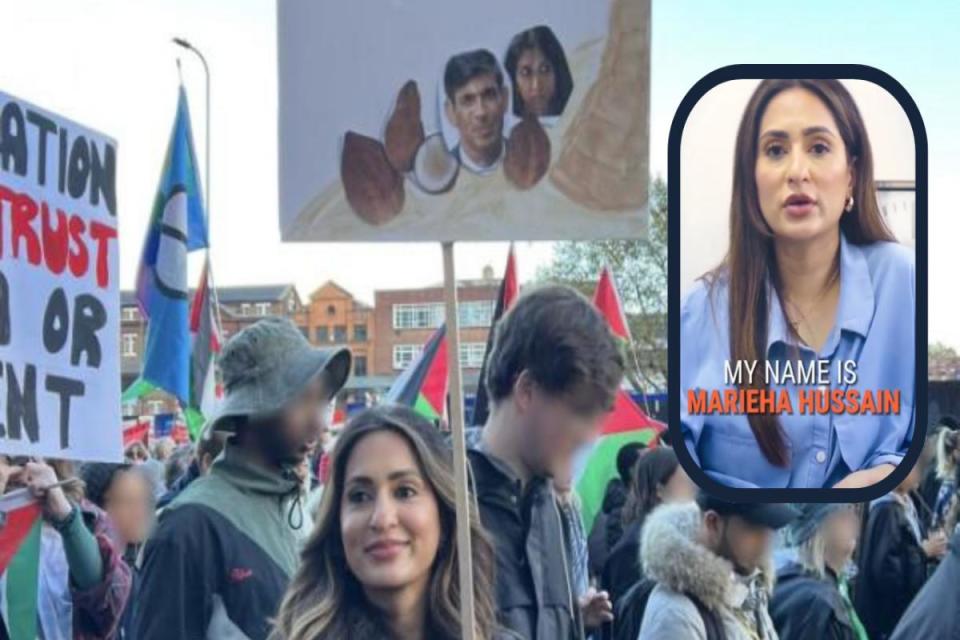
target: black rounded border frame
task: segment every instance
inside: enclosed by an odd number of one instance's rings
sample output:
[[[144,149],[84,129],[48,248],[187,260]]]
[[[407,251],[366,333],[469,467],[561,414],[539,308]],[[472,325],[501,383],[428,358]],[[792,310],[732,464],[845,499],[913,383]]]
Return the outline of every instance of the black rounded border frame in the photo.
[[[673,447],[683,468],[699,487],[718,498],[734,502],[819,502],[823,503],[868,502],[888,493],[900,484],[919,459],[926,439],[928,411],[928,327],[927,202],[928,192],[927,139],[925,127],[917,105],[903,86],[889,74],[870,66],[857,64],[738,64],[723,67],[705,75],[686,93],[673,117],[669,134],[668,151],[668,363],[669,431]],[[916,345],[914,423],[913,439],[904,460],[885,479],[868,487],[840,489],[824,488],[749,489],[732,487],[713,480],[694,461],[685,444],[680,425],[680,174],[682,134],[691,111],[703,96],[714,87],[731,80],[797,78],[854,79],[870,82],[884,89],[896,99],[905,113],[913,130],[915,154],[915,232],[916,284],[915,335]]]

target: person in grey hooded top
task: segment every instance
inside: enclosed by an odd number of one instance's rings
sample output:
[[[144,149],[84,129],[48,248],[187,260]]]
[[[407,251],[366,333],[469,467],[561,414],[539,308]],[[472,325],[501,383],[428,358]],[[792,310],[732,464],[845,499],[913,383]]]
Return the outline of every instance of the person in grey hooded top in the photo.
[[[646,575],[657,583],[649,597],[642,620],[639,640],[689,639],[704,640],[715,635],[708,633],[708,627],[719,626],[726,640],[777,640],[777,634],[767,609],[775,575],[770,560],[773,532],[789,523],[797,513],[789,505],[730,503],[721,501],[701,492],[696,503],[667,504],[657,508],[648,517],[642,532],[641,559]]]

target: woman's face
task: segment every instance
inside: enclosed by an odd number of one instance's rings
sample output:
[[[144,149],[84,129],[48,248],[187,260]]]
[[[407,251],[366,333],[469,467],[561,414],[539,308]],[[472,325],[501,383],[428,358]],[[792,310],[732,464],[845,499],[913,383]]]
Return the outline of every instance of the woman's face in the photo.
[[[120,537],[128,544],[139,544],[146,540],[151,526],[153,509],[151,492],[148,480],[137,470],[130,470],[117,473],[109,489],[104,496],[104,507],[113,522]]]
[[[778,240],[809,240],[837,230],[846,201],[853,188],[853,175],[845,146],[830,110],[814,93],[802,88],[792,88],[783,91],[771,99],[762,117],[759,133],[755,176],[759,201],[763,216]]]
[[[518,90],[528,113],[537,116],[547,115],[552,100],[555,92],[555,72],[554,67],[539,48],[526,49],[517,59],[516,80]]]
[[[424,477],[413,450],[405,438],[393,432],[384,430],[364,436],[353,448],[346,465],[344,490],[340,510],[341,532],[347,564],[366,591],[387,589],[414,588],[426,589],[431,569],[438,552],[441,529],[438,503],[431,486]]]
[[[860,523],[856,511],[851,508],[845,508],[831,514],[825,521],[823,531],[825,539],[825,545],[827,554],[844,563],[850,560],[855,550],[859,533]]]
[[[692,481],[681,466],[679,464],[676,469],[665,484],[661,485],[660,490],[660,494],[661,502],[666,503],[689,502],[695,499],[697,487]]]

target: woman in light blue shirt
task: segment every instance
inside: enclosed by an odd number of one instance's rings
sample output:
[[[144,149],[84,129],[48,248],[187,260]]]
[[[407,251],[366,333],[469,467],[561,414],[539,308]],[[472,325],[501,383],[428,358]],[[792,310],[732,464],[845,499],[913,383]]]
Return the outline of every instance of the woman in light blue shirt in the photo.
[[[742,488],[865,487],[877,483],[899,464],[911,443],[914,421],[915,353],[915,272],[913,252],[895,242],[884,221],[876,199],[871,149],[863,121],[850,93],[836,80],[773,80],[763,80],[747,104],[736,139],[729,250],[721,264],[697,282],[684,298],[681,311],[681,424],[685,446],[704,471],[719,483]],[[688,393],[751,389],[787,394],[792,412],[750,412],[740,403],[729,413],[705,410]],[[896,392],[900,407],[879,407],[876,413],[829,412],[801,411],[801,397],[815,391],[834,393]],[[789,362],[794,372],[815,364],[823,370],[814,382],[770,377],[773,370],[784,372]],[[753,378],[732,379],[738,363],[757,363]]]

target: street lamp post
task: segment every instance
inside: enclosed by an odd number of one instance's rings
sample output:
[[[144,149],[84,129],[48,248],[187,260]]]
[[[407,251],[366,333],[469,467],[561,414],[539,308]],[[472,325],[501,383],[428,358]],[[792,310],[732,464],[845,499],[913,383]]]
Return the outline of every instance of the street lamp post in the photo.
[[[213,303],[216,315],[217,333],[219,334],[222,328],[222,322],[218,295],[213,275],[213,268],[209,258],[210,226],[211,215],[210,204],[211,182],[210,164],[211,152],[211,111],[210,72],[208,63],[201,51],[184,38],[175,37],[171,40],[177,45],[195,54],[202,63],[205,74],[205,188],[205,200],[204,205],[207,222],[208,244],[208,258],[207,262],[208,272],[213,298]]]

